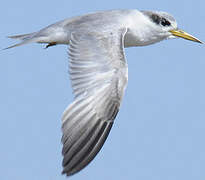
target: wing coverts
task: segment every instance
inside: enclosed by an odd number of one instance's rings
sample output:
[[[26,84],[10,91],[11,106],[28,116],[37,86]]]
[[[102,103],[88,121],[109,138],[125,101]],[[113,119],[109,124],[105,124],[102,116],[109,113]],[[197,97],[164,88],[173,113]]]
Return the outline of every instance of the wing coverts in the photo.
[[[70,47],[69,46],[70,65],[69,69],[73,91],[75,95],[75,99],[73,103],[68,106],[63,115],[62,119],[63,123],[62,128],[63,134],[62,138],[63,148],[62,153],[64,157],[62,164],[64,168],[62,173],[69,176],[79,171],[89,163],[97,154],[103,145],[108,135],[113,124],[113,122],[119,110],[120,104],[127,82],[127,66],[124,54],[124,36],[127,30],[128,29],[122,29],[115,32],[108,32],[101,34],[97,32],[80,33],[76,32],[71,34]]]

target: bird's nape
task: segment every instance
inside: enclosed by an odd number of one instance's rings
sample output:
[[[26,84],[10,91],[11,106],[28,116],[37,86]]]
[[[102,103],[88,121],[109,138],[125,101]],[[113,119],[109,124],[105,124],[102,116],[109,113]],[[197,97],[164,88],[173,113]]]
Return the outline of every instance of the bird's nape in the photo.
[[[69,176],[78,172],[90,163],[100,150],[104,143],[109,133],[119,109],[126,88],[128,77],[127,64],[124,52],[124,47],[142,46],[152,44],[169,38],[178,37],[192,41],[202,43],[199,39],[181,30],[178,30],[176,21],[172,16],[165,12],[149,11],[127,10],[109,10],[66,19],[46,27],[38,31],[33,33],[14,36],[10,36],[10,38],[20,40],[21,42],[5,49],[7,49],[34,42],[39,43],[47,43],[47,47],[53,46],[59,44],[65,44],[69,45],[69,56],[70,60],[69,67],[69,71],[72,87],[75,97],[74,102],[69,105],[63,115],[62,121],[63,167],[63,173]]]

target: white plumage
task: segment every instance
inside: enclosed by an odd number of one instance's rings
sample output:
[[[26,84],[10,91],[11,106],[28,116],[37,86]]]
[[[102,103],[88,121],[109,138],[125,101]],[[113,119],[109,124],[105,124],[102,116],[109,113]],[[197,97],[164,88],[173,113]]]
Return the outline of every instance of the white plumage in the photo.
[[[69,176],[79,171],[89,163],[97,154],[103,145],[109,133],[115,118],[119,110],[122,99],[127,83],[128,78],[127,65],[124,53],[124,47],[149,45],[160,41],[164,39],[168,39],[178,37],[202,43],[201,41],[181,30],[177,30],[177,24],[174,18],[170,14],[163,12],[130,10],[109,10],[66,19],[51,25],[37,32],[9,37],[21,40],[19,44],[11,46],[6,49],[22,45],[33,42],[42,43],[48,43],[47,47],[59,44],[68,44],[70,61],[69,66],[69,72],[75,99],[73,103],[69,105],[63,114],[62,121],[62,128],[63,134],[62,138],[63,148],[62,153],[64,157],[63,162],[63,173]]]

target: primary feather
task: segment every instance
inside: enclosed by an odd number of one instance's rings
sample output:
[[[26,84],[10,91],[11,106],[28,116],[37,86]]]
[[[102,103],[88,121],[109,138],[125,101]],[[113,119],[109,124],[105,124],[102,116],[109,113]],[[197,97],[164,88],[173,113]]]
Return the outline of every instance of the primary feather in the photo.
[[[20,43],[7,48],[11,48],[32,42],[43,43],[48,43],[47,47],[58,44],[69,44],[69,55],[70,59],[69,68],[69,72],[75,100],[65,111],[62,118],[62,129],[63,133],[62,140],[63,147],[62,151],[63,157],[63,173],[69,176],[79,171],[89,163],[97,154],[103,145],[109,133],[119,109],[127,82],[127,65],[124,53],[124,47],[150,44],[159,41],[156,37],[146,36],[151,33],[154,35],[155,31],[150,31],[144,24],[148,27],[153,25],[148,16],[144,15],[144,13],[136,10],[113,10],[109,11],[99,12],[71,18],[53,24],[37,32],[22,35],[10,36],[10,38],[22,40]],[[136,26],[135,21],[140,21]],[[144,32],[141,31],[144,27]],[[161,39],[166,38],[162,36]]]
[[[69,52],[70,58],[70,72],[72,85],[75,96],[75,100],[64,113],[63,118],[63,127],[62,125],[63,135],[62,140],[63,146],[63,150],[62,152],[64,156],[63,163],[64,168],[63,173],[71,175],[82,169],[84,167],[93,159],[101,148],[108,135],[118,111],[127,81],[127,66],[125,60],[123,46],[124,36],[127,30],[126,28],[118,31],[111,31],[104,34],[103,35],[98,32],[89,32],[82,34],[75,32],[71,36]]]
[[[173,34],[177,36],[197,42],[202,42],[190,35],[178,30],[176,22],[172,16],[167,13],[152,11],[124,10],[109,10],[66,19],[46,27],[37,32],[22,35],[10,36],[10,38],[22,40],[21,42],[6,49],[33,42],[42,43],[48,43],[47,47],[59,44],[69,44],[69,55],[70,59],[69,68],[70,77],[73,90],[75,97],[74,102],[70,104],[63,114],[62,121],[62,130],[63,134],[62,138],[63,150],[62,148],[63,160],[63,173],[69,176],[79,171],[92,161],[103,145],[109,133],[115,118],[119,110],[122,99],[127,83],[127,65],[124,53],[124,47],[149,45],[160,41],[164,39],[173,38]]]

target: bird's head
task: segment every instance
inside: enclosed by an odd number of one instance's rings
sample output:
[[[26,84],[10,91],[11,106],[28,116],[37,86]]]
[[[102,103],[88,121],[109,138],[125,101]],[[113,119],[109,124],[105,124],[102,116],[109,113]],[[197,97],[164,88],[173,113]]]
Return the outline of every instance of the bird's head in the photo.
[[[153,31],[153,36],[158,36],[157,38],[165,39],[180,38],[184,38],[184,39],[200,43],[202,43],[202,41],[191,35],[182,30],[178,29],[176,19],[175,21],[174,17],[169,14],[165,12],[155,11],[141,11],[148,19],[147,24]]]

